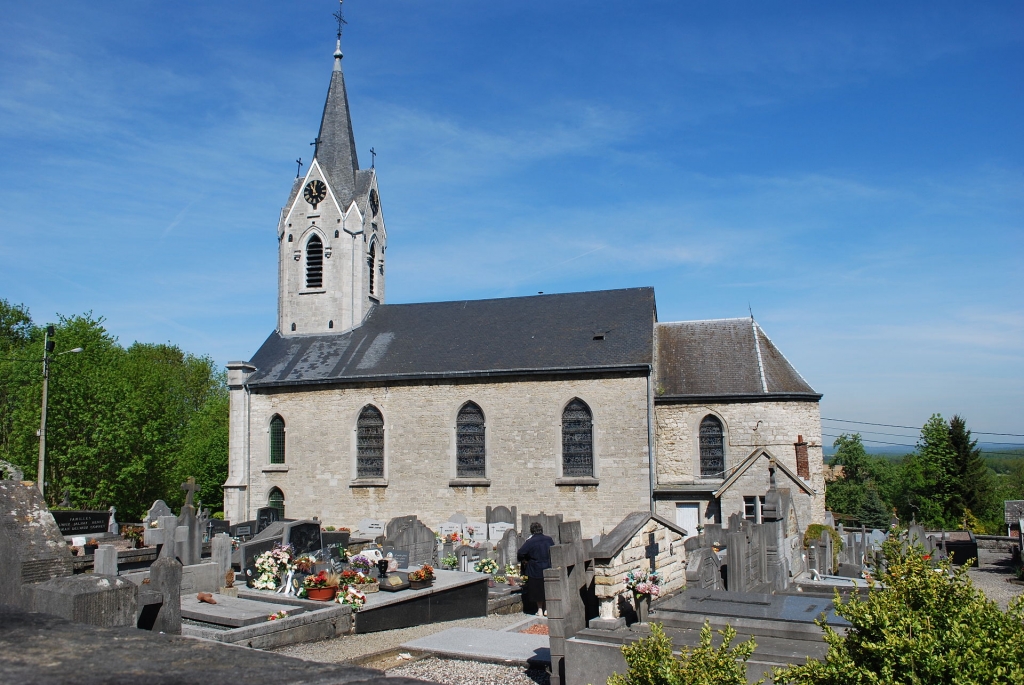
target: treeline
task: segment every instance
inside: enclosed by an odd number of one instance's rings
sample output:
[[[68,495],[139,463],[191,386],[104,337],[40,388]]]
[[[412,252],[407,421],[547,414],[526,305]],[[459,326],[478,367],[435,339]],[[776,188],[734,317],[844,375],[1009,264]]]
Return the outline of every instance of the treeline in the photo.
[[[210,358],[193,356],[172,345],[135,343],[125,348],[103,327],[103,319],[87,315],[60,318],[55,327],[55,349],[50,364],[47,419],[46,498],[51,507],[60,502],[66,489],[75,508],[103,509],[114,505],[121,521],[140,520],[154,500],[161,499],[174,506],[185,500],[181,485],[190,475],[198,481],[197,497],[214,511],[222,509],[222,485],[227,475],[228,439],[228,402],[225,377]],[[25,307],[0,299],[0,458],[21,468],[26,479],[37,480],[38,436],[41,409],[42,363],[45,327],[34,323]],[[81,346],[83,352],[61,354]]]
[[[948,421],[934,414],[922,428],[916,450],[898,459],[867,455],[860,434],[842,434],[834,443],[836,451],[829,465],[842,467],[840,477],[826,485],[826,506],[842,521],[885,530],[894,512],[903,523],[915,519],[927,527],[953,529],[966,527],[978,533],[1004,534],[1003,501],[1009,499],[1024,499],[1024,459],[999,463],[999,472],[990,467],[962,417],[954,416]]]

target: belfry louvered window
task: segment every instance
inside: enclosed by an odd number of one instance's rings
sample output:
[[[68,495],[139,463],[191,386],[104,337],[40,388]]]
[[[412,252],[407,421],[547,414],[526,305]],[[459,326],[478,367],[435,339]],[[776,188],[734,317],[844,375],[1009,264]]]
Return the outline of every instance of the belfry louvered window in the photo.
[[[369,276],[369,294],[375,294],[375,277],[376,255],[376,244],[374,241],[370,246],[369,255],[367,261]]]
[[[283,492],[279,488],[275,487],[270,490],[268,498],[268,506],[277,510],[279,515],[279,520],[284,520],[285,516],[285,500]]]
[[[271,420],[269,430],[270,464],[285,464],[285,421],[278,415],[274,415]]]
[[[590,477],[594,475],[593,443],[593,424],[591,410],[582,400],[574,399],[564,408],[562,416],[562,477]]]
[[[699,432],[700,470],[702,477],[710,477],[715,478],[724,476],[724,439],[722,422],[716,417],[708,414],[701,422]]]
[[[456,470],[458,478],[486,478],[485,459],[485,429],[484,418],[481,408],[474,403],[468,402],[460,410],[457,417],[456,436]]]
[[[381,413],[375,406],[367,405],[360,413],[357,423],[357,478],[384,478],[384,421]]]
[[[307,241],[306,248],[306,288],[321,288],[323,285],[323,259],[324,253],[322,240],[316,235],[314,235]]]

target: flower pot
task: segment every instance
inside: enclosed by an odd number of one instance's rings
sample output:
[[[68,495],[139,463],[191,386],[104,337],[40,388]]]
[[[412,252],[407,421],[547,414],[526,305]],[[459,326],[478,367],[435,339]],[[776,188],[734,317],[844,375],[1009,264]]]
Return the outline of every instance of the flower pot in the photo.
[[[650,595],[643,594],[635,595],[635,604],[639,623],[647,623],[649,614],[651,600]]]
[[[328,587],[326,588],[306,588],[306,594],[308,599],[318,601],[332,601],[335,597],[338,591],[338,587]]]
[[[98,549],[98,545],[85,544],[84,547],[84,555],[89,555],[93,554]]]
[[[425,580],[413,580],[409,580],[411,590],[412,589],[422,589],[430,587],[433,583],[433,579]]]
[[[493,578],[489,578],[487,582],[488,582],[488,588],[492,588],[496,587],[496,582]]]

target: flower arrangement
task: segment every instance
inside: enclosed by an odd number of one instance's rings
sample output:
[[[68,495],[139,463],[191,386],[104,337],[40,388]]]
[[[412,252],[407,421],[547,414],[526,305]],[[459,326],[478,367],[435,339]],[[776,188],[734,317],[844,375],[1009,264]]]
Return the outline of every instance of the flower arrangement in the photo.
[[[280,586],[282,576],[287,570],[292,558],[292,550],[290,546],[276,545],[272,550],[265,552],[258,556],[255,562],[255,567],[259,575],[253,582],[253,588],[264,590],[275,590]]]
[[[351,607],[353,612],[358,611],[366,602],[366,595],[353,587],[349,586],[345,586],[342,592],[338,593],[335,599],[337,603]]]
[[[432,566],[425,564],[418,570],[409,573],[408,579],[411,581],[429,581],[434,579],[434,570]]]
[[[479,573],[493,574],[498,571],[498,565],[496,561],[488,558],[484,558],[474,564],[474,570]]]
[[[518,578],[520,575],[520,567],[516,564],[507,564],[504,571],[505,576],[513,576]]]
[[[626,588],[638,596],[658,597],[660,593],[660,578],[657,573],[651,572],[641,569],[636,569],[627,573],[625,580]]]
[[[371,584],[377,581],[373,579],[361,572],[350,569],[346,569],[339,575],[339,583],[341,586],[352,585],[360,585]]]
[[[288,569],[304,573],[310,573],[314,564],[317,563],[315,559],[307,555],[303,555],[293,560]]]
[[[453,553],[442,557],[441,562],[442,568],[451,569],[456,569],[458,566],[458,557]]]
[[[268,621],[272,621],[282,619],[287,617],[287,612],[283,610],[269,615],[267,619]]]
[[[350,559],[350,566],[355,569],[364,573],[368,573],[371,567],[375,566],[374,562],[367,556],[361,554],[355,556]]]
[[[507,577],[503,575],[499,575],[495,577],[495,581],[498,583],[503,584],[507,582]]]
[[[307,576],[302,583],[305,588],[312,589],[333,588],[338,587],[341,583],[340,576],[335,573],[331,573],[323,570],[316,574]]]
[[[462,536],[457,532],[453,532],[453,533],[445,535],[445,542],[454,543],[462,541]]]

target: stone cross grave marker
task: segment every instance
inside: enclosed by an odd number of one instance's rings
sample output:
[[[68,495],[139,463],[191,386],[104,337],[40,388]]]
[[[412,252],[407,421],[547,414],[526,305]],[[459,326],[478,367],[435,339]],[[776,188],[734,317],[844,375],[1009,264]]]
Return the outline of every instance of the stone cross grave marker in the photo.
[[[464,572],[472,572],[474,564],[480,557],[479,550],[475,548],[463,545],[457,548],[454,553],[458,559],[458,570]]]
[[[655,535],[653,532],[648,534],[648,545],[645,546],[645,557],[650,561],[650,571],[652,574],[656,572],[656,560],[657,556],[661,549],[655,539]]]
[[[582,539],[580,522],[575,521],[560,524],[558,532],[561,543],[550,549],[552,567],[544,571],[545,594],[548,619],[551,665],[551,685],[562,685],[565,681],[565,641],[587,627],[588,620],[597,615],[593,594],[594,573],[591,541]]]

